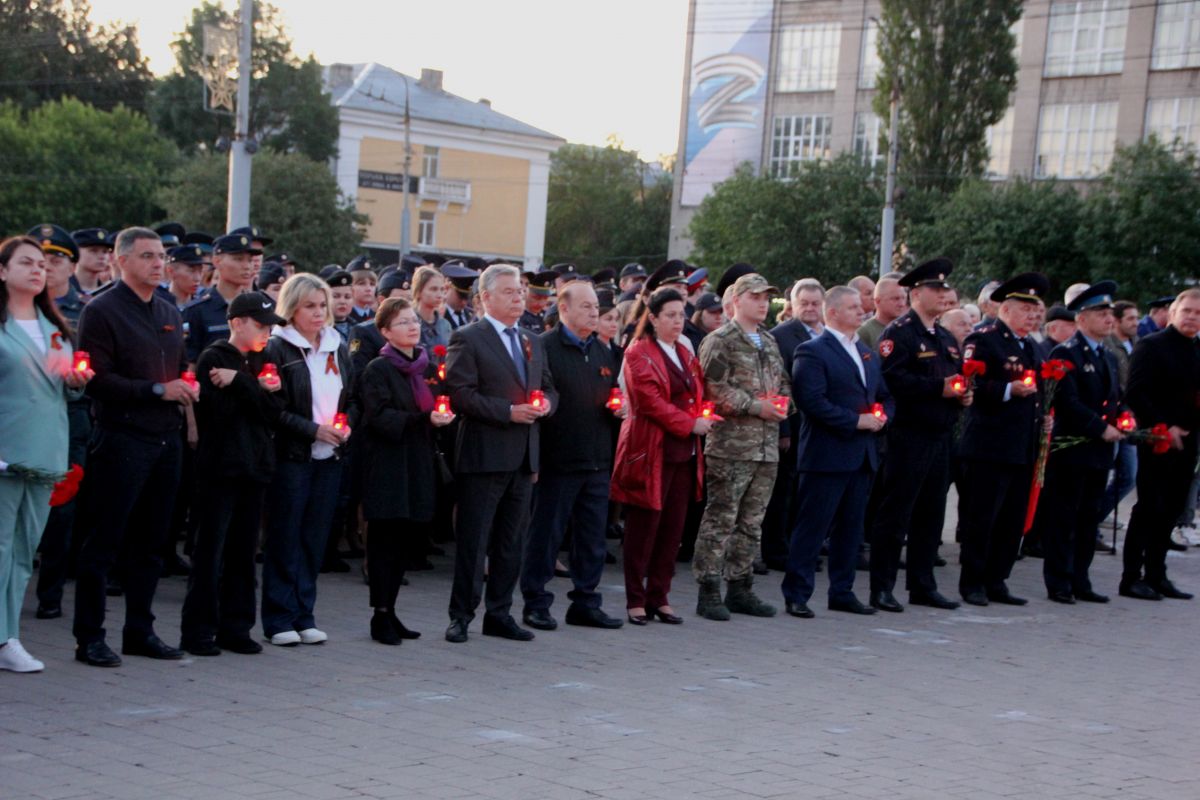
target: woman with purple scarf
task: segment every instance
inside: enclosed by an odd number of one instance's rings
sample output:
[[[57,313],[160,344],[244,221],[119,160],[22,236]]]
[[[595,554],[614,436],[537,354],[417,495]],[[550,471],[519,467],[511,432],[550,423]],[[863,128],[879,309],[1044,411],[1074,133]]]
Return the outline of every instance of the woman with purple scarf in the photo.
[[[454,418],[452,411],[439,412],[435,407],[436,367],[420,344],[421,323],[410,301],[398,297],[384,300],[373,319],[387,343],[363,372],[360,389],[363,413],[359,426],[365,433],[363,514],[368,523],[367,556],[371,605],[375,608],[370,627],[373,640],[396,646],[405,638],[417,639],[420,634],[405,627],[395,613],[395,602],[403,579],[406,539],[419,534],[419,527],[433,519],[437,489],[434,428],[448,425]]]

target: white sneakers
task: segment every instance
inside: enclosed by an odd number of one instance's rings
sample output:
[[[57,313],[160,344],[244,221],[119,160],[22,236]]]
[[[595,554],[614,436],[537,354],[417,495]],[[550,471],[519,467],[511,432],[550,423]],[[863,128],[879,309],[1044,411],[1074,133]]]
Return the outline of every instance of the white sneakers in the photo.
[[[327,634],[314,627],[297,632],[293,631],[284,631],[268,637],[269,644],[279,646],[294,646],[301,643],[312,645],[324,643],[328,639]]]
[[[16,638],[10,638],[0,650],[0,670],[6,670],[21,673],[41,672],[44,668],[44,663],[32,657]]]

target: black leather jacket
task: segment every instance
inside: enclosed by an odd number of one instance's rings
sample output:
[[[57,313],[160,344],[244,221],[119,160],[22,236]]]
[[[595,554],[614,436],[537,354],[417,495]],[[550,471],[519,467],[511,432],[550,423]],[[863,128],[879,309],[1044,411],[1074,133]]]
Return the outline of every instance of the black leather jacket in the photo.
[[[311,450],[319,425],[312,418],[312,401],[310,377],[301,348],[277,336],[272,336],[266,348],[267,360],[277,365],[282,385],[281,391],[285,399],[285,406],[280,415],[276,438],[278,458],[294,462],[306,462],[311,460]],[[337,349],[337,364],[344,382],[338,402],[338,411],[346,411],[354,382],[354,371],[347,346],[343,342]],[[341,457],[340,447],[335,453],[335,457]],[[357,420],[351,419],[350,424],[352,429]]]

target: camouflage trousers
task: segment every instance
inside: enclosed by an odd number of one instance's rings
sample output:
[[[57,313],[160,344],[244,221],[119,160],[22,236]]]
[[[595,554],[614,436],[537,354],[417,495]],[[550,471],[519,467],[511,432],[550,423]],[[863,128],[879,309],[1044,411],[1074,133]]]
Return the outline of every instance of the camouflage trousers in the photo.
[[[697,581],[724,576],[728,580],[739,580],[750,575],[753,562],[760,550],[761,526],[772,491],[778,468],[778,462],[734,460],[711,457],[705,459],[707,501],[694,550],[693,571]]]

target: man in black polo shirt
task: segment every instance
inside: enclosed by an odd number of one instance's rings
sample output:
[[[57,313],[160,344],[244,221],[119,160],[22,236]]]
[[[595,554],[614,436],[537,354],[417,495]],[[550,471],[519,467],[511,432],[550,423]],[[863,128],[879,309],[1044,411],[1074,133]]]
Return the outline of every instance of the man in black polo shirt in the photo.
[[[151,606],[161,567],[161,555],[179,479],[182,446],[180,410],[198,400],[198,389],[180,378],[185,366],[181,316],[174,306],[154,293],[163,278],[165,253],[159,236],[147,228],[128,228],[117,236],[115,255],[123,276],[111,290],[97,296],[86,306],[80,320],[79,347],[90,353],[97,375],[86,392],[94,402],[96,425],[88,457],[89,465],[82,504],[92,526],[82,546],[75,604],[74,634],[77,641],[76,660],[95,666],[119,666],[122,660],[104,643],[105,589],[109,571],[121,553],[126,603],[122,653],[165,659],[181,659],[182,652],[165,644],[154,632]]]
[[[604,628],[620,628],[623,622],[602,612],[600,595],[596,590],[602,576],[606,552],[605,540],[612,459],[612,428],[614,415],[625,416],[624,405],[612,410],[607,405],[617,381],[617,365],[611,350],[598,342],[594,334],[599,320],[599,302],[590,281],[573,281],[565,285],[559,296],[559,325],[541,336],[559,397],[557,413],[542,420],[541,467],[521,578],[521,588],[525,602],[523,618],[526,625],[541,630],[554,630],[558,625],[549,610],[555,596],[545,588],[554,575],[555,559],[569,522],[572,534],[569,561],[573,590],[567,594],[572,602],[566,614],[566,624]]]

